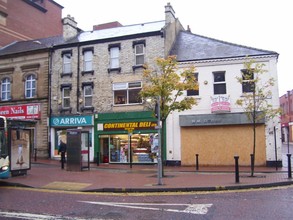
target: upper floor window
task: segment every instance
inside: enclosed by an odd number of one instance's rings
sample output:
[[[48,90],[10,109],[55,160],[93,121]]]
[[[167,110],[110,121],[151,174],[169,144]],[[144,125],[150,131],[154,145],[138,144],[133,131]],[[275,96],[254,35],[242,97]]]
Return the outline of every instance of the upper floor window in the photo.
[[[216,71],[218,72],[213,72],[214,78],[214,93],[215,95],[220,94],[226,94],[226,88],[225,75],[225,71]]]
[[[92,107],[93,93],[93,84],[94,86],[93,82],[86,82],[82,84],[84,99],[84,106],[85,108],[90,107]]]
[[[109,57],[110,57],[109,64],[108,73],[110,73],[112,71],[116,71],[120,72],[121,71],[120,62],[120,53],[121,45],[120,43],[116,43],[114,44],[110,44],[108,45]]]
[[[144,63],[144,45],[142,44],[137,44],[139,45],[135,45],[135,65],[143,65]]]
[[[85,51],[84,54],[84,71],[92,71],[93,69],[92,60],[93,62],[93,52],[91,51]]]
[[[138,104],[142,102],[141,97],[140,99],[139,93],[141,90],[142,86],[141,82],[130,82],[128,83],[115,83],[113,84],[114,96],[114,103],[115,105],[132,104]]]
[[[110,69],[120,68],[119,67],[119,47],[114,47],[110,48]]]
[[[27,98],[31,98],[35,97],[36,93],[36,80],[35,75],[31,74],[26,77],[25,84],[25,97]]]
[[[71,74],[72,72],[72,68],[71,64],[72,60],[72,51],[70,50],[68,51],[64,51],[62,52],[63,64],[63,74]]]
[[[1,100],[5,101],[6,100],[10,100],[11,98],[11,83],[9,78],[4,78],[1,82]]]
[[[70,99],[71,87],[69,86],[65,86],[63,87],[62,88],[62,108],[70,108]]]
[[[199,89],[196,90],[196,89],[192,90],[187,90],[187,96],[195,96],[199,95]],[[194,75],[197,82],[198,80],[198,73],[194,73]]]
[[[139,41],[134,41],[133,44],[134,51],[135,57],[135,66],[142,66],[145,62],[145,48],[146,44],[145,40],[137,40]]]
[[[93,74],[93,61],[94,47],[84,47],[86,48],[82,48],[83,57],[84,61],[84,64],[82,74],[89,73]]]
[[[245,69],[240,71],[242,72],[242,92],[244,93],[253,92],[254,90],[254,84],[255,86],[254,79],[254,75],[253,71],[249,71]]]

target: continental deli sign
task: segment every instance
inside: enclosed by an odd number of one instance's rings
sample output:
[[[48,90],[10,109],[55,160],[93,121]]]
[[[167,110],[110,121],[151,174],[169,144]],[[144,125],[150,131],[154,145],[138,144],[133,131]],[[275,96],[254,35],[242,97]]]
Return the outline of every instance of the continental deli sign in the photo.
[[[128,129],[134,130],[151,129],[155,129],[155,128],[157,124],[156,122],[152,122],[148,121],[146,122],[129,122],[111,123],[104,123],[103,125],[103,129],[104,131],[119,130],[130,130]]]

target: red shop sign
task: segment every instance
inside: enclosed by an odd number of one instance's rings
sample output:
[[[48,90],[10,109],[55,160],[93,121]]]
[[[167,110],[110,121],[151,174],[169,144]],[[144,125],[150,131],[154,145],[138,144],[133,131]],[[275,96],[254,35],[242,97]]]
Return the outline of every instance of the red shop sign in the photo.
[[[21,119],[40,119],[41,115],[40,110],[40,104],[38,104],[35,103],[33,104],[14,105],[10,106],[0,106],[0,115],[8,118]]]

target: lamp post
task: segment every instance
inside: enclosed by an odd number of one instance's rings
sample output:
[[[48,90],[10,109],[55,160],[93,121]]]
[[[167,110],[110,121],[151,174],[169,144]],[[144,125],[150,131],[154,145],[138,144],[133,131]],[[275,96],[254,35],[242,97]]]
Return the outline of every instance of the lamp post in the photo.
[[[161,148],[161,120],[160,109],[161,97],[159,96],[158,95],[157,99],[155,111],[155,113],[157,117],[157,126],[156,128],[158,132],[158,165],[158,185],[162,185],[162,165]]]

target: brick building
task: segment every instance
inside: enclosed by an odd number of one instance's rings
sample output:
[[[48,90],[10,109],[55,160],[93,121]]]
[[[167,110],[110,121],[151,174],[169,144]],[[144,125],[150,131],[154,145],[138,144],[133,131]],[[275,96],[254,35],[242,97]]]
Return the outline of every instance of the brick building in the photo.
[[[0,77],[1,91],[0,114],[9,118],[13,118],[29,120],[35,122],[35,127],[30,128],[33,135],[31,146],[31,153],[37,152],[38,157],[48,157],[48,123],[47,125],[49,110],[49,91],[48,87],[49,83],[48,79],[50,68],[49,62],[50,46],[63,41],[62,36],[29,41],[16,42],[0,50]],[[28,110],[33,108],[33,113]]]
[[[289,91],[285,94],[280,97],[280,104],[282,111],[281,117],[282,135],[282,141],[285,142],[291,142],[293,141],[292,136],[293,138],[293,129],[292,131],[293,123],[293,90]]]
[[[0,0],[0,48],[15,41],[22,41],[35,39],[40,38],[44,38],[52,36],[62,35],[62,6],[52,0]]]
[[[143,65],[146,63],[155,68],[155,58],[167,56],[175,39],[177,32],[183,28],[174,13],[173,7],[169,3],[165,9],[166,20],[133,25],[123,26],[116,22],[114,29],[112,25],[103,25],[95,26],[96,30],[80,33],[73,39],[74,33],[69,31],[66,43],[55,47],[52,56],[53,67],[52,72],[51,105],[52,110],[51,121],[51,137],[52,147],[51,151],[52,157],[57,156],[58,145],[61,138],[65,133],[66,129],[79,127],[90,132],[92,146],[91,151],[91,161],[96,160],[124,163],[130,161],[128,146],[133,145],[134,151],[133,162],[153,162],[150,157],[150,139],[155,132],[154,117],[145,111],[144,103],[139,98],[138,94],[142,87],[142,81]],[[141,129],[135,130],[130,140],[124,126],[124,123],[142,125]],[[121,124],[120,130],[112,126],[116,123]]]

